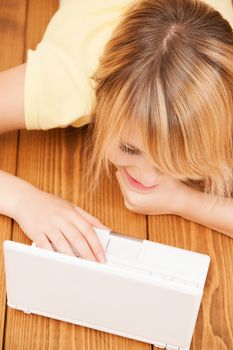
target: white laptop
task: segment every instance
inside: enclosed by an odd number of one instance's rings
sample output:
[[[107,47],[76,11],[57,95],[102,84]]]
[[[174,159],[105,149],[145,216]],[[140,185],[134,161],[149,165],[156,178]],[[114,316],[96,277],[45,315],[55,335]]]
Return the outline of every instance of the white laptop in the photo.
[[[29,313],[33,313],[133,339],[171,350],[188,350],[190,345],[201,301],[210,260],[209,256],[202,254],[157,243],[147,240],[142,240],[109,231],[94,228],[105,250],[107,261],[103,264],[46,250],[36,247],[10,241],[4,241],[5,268],[8,306]]]

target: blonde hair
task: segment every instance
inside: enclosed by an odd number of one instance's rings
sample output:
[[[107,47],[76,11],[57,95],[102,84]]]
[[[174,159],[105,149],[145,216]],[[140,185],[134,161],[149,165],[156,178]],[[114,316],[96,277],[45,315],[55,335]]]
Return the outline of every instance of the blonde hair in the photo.
[[[145,149],[158,169],[188,184],[199,183],[203,191],[221,196],[231,196],[233,180],[232,120],[233,102],[233,35],[231,26],[217,11],[199,0],[146,0],[138,1],[128,9],[105,47],[99,66],[93,77],[95,83],[96,100],[93,107],[88,133],[89,137],[89,160],[85,179],[91,192],[95,190],[103,168],[109,174],[108,149],[118,151],[120,142],[128,133],[132,126],[136,126],[141,133]]]

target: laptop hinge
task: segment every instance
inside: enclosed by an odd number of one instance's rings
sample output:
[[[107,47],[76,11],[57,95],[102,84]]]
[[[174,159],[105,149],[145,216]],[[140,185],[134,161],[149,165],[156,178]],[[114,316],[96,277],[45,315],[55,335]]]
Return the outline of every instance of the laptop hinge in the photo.
[[[189,348],[185,348],[177,346],[166,344],[166,350],[189,350]]]
[[[153,344],[154,346],[159,348],[164,349],[166,348],[166,344],[165,343],[157,342]]]
[[[180,347],[172,345],[166,344],[166,350],[180,350]]]
[[[181,347],[168,344],[159,342],[154,342],[154,344],[153,345],[158,348],[169,350],[188,350],[188,348],[181,348]]]
[[[16,305],[15,308],[16,309],[22,311],[27,314],[30,314],[31,312],[29,308],[21,307]]]

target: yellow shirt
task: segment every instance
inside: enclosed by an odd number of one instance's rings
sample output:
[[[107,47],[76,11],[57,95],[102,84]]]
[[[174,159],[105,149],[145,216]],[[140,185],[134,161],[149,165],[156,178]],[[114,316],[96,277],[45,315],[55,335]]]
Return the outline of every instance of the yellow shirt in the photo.
[[[113,30],[119,22],[122,14],[132,1],[128,0],[62,0],[60,7],[49,23],[42,40],[37,46],[36,50],[28,50],[27,64],[25,80],[25,97],[24,101],[26,129],[47,129],[71,125],[78,127],[89,123],[89,116],[94,94],[91,77],[98,65],[98,60],[103,50],[104,46],[111,36]],[[233,25],[233,13],[230,0],[205,0],[221,12],[226,19]]]

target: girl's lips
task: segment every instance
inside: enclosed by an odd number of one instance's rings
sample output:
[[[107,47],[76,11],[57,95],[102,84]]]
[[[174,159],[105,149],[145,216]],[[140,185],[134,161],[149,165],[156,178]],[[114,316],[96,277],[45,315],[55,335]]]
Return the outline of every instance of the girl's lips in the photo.
[[[128,180],[129,180],[130,184],[134,186],[136,188],[142,189],[145,190],[150,190],[155,188],[156,187],[158,186],[156,185],[147,187],[142,184],[129,175],[127,171],[126,170],[125,168],[124,170],[126,175]]]

